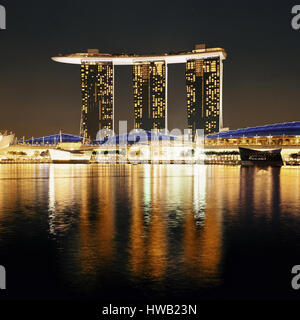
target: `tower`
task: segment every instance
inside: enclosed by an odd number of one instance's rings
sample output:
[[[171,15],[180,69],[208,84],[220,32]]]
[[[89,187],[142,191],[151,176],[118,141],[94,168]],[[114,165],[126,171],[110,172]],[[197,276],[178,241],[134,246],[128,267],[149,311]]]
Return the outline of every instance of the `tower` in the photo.
[[[222,60],[218,57],[209,57],[202,59],[192,59],[187,61],[186,66],[186,79],[187,101],[188,127],[193,133],[194,136],[197,129],[204,129],[204,134],[208,134],[218,132],[222,126]]]
[[[81,65],[81,76],[82,98],[82,107],[81,120],[80,135],[85,138],[95,141],[98,131],[104,129],[109,130],[113,130],[114,104],[114,70],[112,62],[102,63],[83,62]]]
[[[150,62],[137,62],[133,64],[133,82],[134,104],[134,112],[135,118],[134,129],[141,129],[149,131],[153,129],[159,131],[161,131],[167,128],[166,118],[167,99],[166,76],[166,71],[167,67],[165,61]]]

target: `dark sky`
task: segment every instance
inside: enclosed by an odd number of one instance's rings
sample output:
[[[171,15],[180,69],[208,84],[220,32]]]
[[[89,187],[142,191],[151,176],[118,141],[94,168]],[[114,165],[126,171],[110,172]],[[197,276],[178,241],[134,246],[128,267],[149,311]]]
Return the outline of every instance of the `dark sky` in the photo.
[[[293,30],[291,26],[291,9],[298,1],[271,1],[259,0],[245,1],[174,0],[128,1],[55,0],[51,1],[13,0],[0,0],[0,4],[6,6],[7,14],[7,30],[0,30],[0,64],[1,68],[0,87],[0,129],[8,129],[13,131],[20,137],[24,135],[28,137],[57,133],[61,128],[64,132],[77,134],[79,130],[81,99],[79,66],[55,63],[49,59],[59,53],[69,53],[85,51],[89,48],[99,48],[101,52],[133,53],[161,53],[165,52],[191,50],[195,44],[205,42],[208,47],[224,47],[229,55],[224,64],[224,125],[233,128],[287,121],[300,120],[300,31]],[[184,65],[169,65],[169,128],[186,128],[186,109]],[[129,125],[133,125],[133,119],[131,69],[128,65],[116,69],[116,120],[129,120]]]

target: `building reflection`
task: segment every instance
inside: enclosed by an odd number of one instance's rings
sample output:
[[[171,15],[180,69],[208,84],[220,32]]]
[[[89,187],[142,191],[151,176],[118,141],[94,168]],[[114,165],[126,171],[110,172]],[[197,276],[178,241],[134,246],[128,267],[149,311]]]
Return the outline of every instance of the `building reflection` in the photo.
[[[71,282],[78,278],[92,285],[99,278],[121,270],[124,274],[129,270],[131,280],[142,281],[146,279],[160,283],[175,274],[206,286],[214,286],[219,284],[222,278],[222,268],[226,239],[223,228],[251,229],[252,225],[259,223],[272,223],[273,228],[281,228],[283,215],[296,214],[295,210],[289,211],[290,204],[300,204],[297,198],[300,188],[300,170],[292,168],[258,168],[193,165],[141,165],[135,166],[75,165],[25,165],[19,166],[8,165],[0,167],[0,240],[6,230],[11,230],[17,221],[24,218],[36,219],[43,228],[43,222],[47,221],[49,238],[55,242],[62,253],[62,264]]]
[[[134,275],[139,277],[146,274],[155,279],[162,279],[166,271],[167,257],[167,247],[168,241],[166,231],[165,219],[163,218],[164,211],[161,205],[161,200],[166,198],[166,189],[162,179],[164,168],[163,166],[155,166],[145,165],[142,172],[135,168],[132,173],[132,190],[131,195],[132,203],[131,224],[130,231],[129,266],[131,271]]]
[[[83,274],[88,275],[90,280],[92,276],[96,276],[100,272],[109,265],[114,256],[115,218],[115,192],[114,185],[109,172],[109,167],[104,167],[100,175],[95,174],[95,178],[91,178],[90,174],[86,176],[82,181],[81,196],[80,227],[79,225],[79,249],[80,262]],[[93,172],[90,172],[93,177]]]
[[[0,220],[2,215],[13,212],[23,212],[20,216],[11,214],[6,216],[6,218],[10,219],[13,226],[13,220],[19,217],[24,218],[25,215],[32,216],[36,213],[32,210],[33,204],[41,204],[43,200],[43,196],[47,187],[47,181],[48,173],[45,165],[28,165],[30,164],[14,165],[7,164],[3,165],[0,165]]]
[[[130,229],[129,260],[129,264],[132,272],[135,276],[140,277],[143,275],[145,268],[146,255],[145,248],[145,240],[144,217],[144,211],[142,210],[143,204],[143,199],[141,196],[141,189],[143,186],[139,179],[139,175],[138,171],[133,168],[131,175],[131,182],[130,186],[131,190],[131,200],[132,198],[131,207],[131,224]]]
[[[183,258],[187,276],[203,281],[216,282],[219,278],[219,266],[221,257],[222,239],[221,215],[213,206],[207,205],[206,186],[206,166],[152,166],[143,168],[148,172],[141,174],[143,181],[137,171],[133,174],[132,193],[132,214],[130,232],[130,257],[129,262],[132,273],[136,276],[140,276],[146,273],[151,279],[162,280],[166,277],[169,268],[176,268]],[[171,248],[169,244],[173,241],[170,228],[179,226],[183,226],[183,234],[181,240],[176,238],[181,235],[173,235],[179,247]],[[143,210],[149,207],[151,211],[149,221],[147,213]],[[171,219],[167,213],[171,211],[177,214]],[[213,197],[213,189],[208,197]],[[144,198],[141,197],[141,191],[144,191]],[[151,194],[151,202],[149,205],[149,194]],[[179,257],[182,249],[183,257]],[[142,180],[144,185],[139,184]],[[150,178],[148,170],[150,167]]]
[[[83,178],[77,178],[83,176],[87,173],[85,172],[86,168],[82,166],[77,167],[68,165],[57,165],[51,164],[48,168],[48,203],[49,225],[50,234],[54,236],[62,236],[72,226],[72,222],[76,211],[74,206],[78,203],[81,203],[81,194]]]
[[[110,174],[108,174],[103,177],[98,177],[96,181],[98,188],[95,190],[99,191],[94,195],[99,199],[98,206],[98,212],[99,216],[97,224],[97,230],[95,236],[98,234],[99,259],[104,263],[110,262],[113,257],[114,253],[115,222],[115,193],[116,193],[114,181],[112,179]],[[109,171],[109,168],[106,169]]]
[[[216,205],[214,179],[211,185],[211,180],[206,178],[207,170],[211,170],[209,167],[199,166],[193,176],[193,184],[191,184],[189,193],[193,198],[189,200],[198,206],[187,207],[184,222],[184,236],[183,240],[184,258],[186,265],[187,274],[191,277],[198,280],[203,284],[213,285],[218,283],[220,276],[219,266],[221,258],[222,244],[222,217]],[[201,219],[196,220],[197,213]]]
[[[244,217],[248,223],[256,219],[262,218],[265,220],[271,220],[279,211],[281,196],[281,176],[285,176],[286,170],[282,175],[280,167],[240,167],[240,206],[249,210],[244,210],[246,214]]]
[[[151,166],[151,181],[148,180],[147,183],[151,183],[151,217],[148,231],[147,246],[147,272],[153,278],[159,280],[165,276],[167,265],[167,259],[168,241],[165,217],[166,211],[163,204],[167,197],[167,192],[165,182],[167,182],[163,178],[165,171],[165,166],[161,166]]]
[[[87,284],[93,282],[101,271],[107,267],[114,257],[115,217],[115,187],[112,169],[108,166],[101,167],[101,170],[94,166],[50,165],[49,172],[49,180],[48,195],[49,225],[50,233],[57,238],[58,244],[66,233],[72,231],[73,238],[71,242],[67,244],[70,255],[68,258],[76,261],[73,272],[79,273],[85,277]]]
[[[298,215],[298,211],[291,209],[296,200],[300,197],[294,195],[300,195],[300,170],[296,167],[289,167],[287,168],[283,168],[280,173],[280,186],[279,191],[281,196],[280,199],[280,207],[281,211],[293,215]],[[298,206],[300,205],[299,200],[298,201]]]
[[[81,272],[93,278],[103,269],[107,269],[114,259],[118,259],[118,252],[115,245],[115,237],[124,232],[116,226],[116,215],[122,219],[116,206],[116,196],[123,197],[126,193],[130,201],[128,248],[128,267],[135,280],[146,278],[159,281],[164,281],[171,269],[176,269],[177,264],[182,264],[186,276],[208,286],[220,284],[222,276],[223,238],[223,224],[224,214],[231,222],[237,219],[236,213],[240,207],[252,208],[237,216],[244,222],[249,223],[259,214],[264,214],[267,219],[270,210],[276,214],[280,201],[280,169],[272,168],[262,171],[258,168],[210,166],[180,166],[146,165],[127,168],[128,177],[124,181],[124,185],[116,185],[116,181],[113,177],[116,172],[108,166],[95,173],[95,178],[91,179],[91,172],[81,173],[79,181],[75,180],[76,173],[71,171],[66,175],[74,177],[73,182],[58,183],[59,171],[55,173],[56,178],[53,183],[51,169],[49,183],[49,209],[55,210],[56,222],[61,221],[57,218],[67,207],[72,208],[71,202],[80,203],[80,217],[78,250],[81,268]],[[171,230],[178,227],[178,235]],[[288,180],[288,174],[285,174],[284,183]],[[294,182],[299,187],[299,183]]]

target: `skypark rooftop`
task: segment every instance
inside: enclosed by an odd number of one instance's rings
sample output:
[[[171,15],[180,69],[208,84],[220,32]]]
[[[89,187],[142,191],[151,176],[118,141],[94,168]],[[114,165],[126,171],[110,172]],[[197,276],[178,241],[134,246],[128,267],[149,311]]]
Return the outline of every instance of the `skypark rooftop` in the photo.
[[[185,63],[189,60],[194,59],[201,59],[219,57],[222,59],[226,59],[226,53],[224,49],[220,48],[205,48],[204,46],[189,52],[170,53],[158,54],[143,55],[131,54],[119,54],[101,53],[96,49],[90,49],[85,53],[77,53],[65,55],[61,55],[51,58],[56,62],[72,64],[93,63],[111,63],[114,65],[131,65],[135,63],[142,62],[147,62],[164,61],[168,64],[181,63]]]

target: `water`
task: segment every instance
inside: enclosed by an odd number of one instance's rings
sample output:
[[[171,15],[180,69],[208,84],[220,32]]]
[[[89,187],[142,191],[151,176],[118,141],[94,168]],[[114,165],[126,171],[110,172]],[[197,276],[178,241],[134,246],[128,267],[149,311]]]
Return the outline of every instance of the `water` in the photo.
[[[5,266],[7,271],[7,289],[5,293],[1,292],[1,298],[10,300],[53,299],[89,299],[101,301],[147,301],[154,300],[189,301],[217,299],[298,299],[300,294],[291,288],[291,267],[300,262],[300,168],[244,168],[237,166],[170,165],[43,165],[0,165],[0,264]]]

